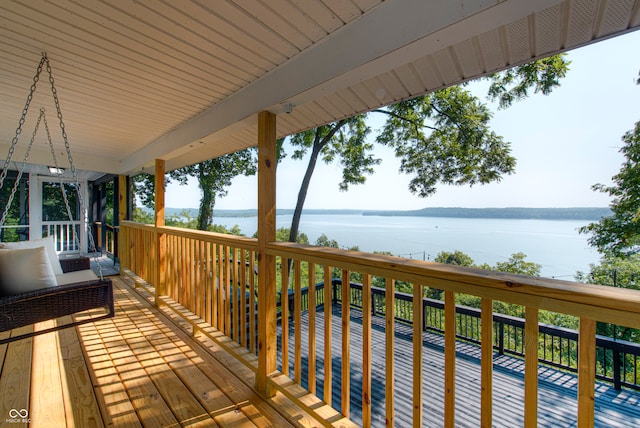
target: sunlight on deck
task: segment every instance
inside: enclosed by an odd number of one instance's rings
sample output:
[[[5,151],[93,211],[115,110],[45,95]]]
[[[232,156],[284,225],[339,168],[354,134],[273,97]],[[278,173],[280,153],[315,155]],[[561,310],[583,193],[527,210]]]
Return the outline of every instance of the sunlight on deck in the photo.
[[[75,329],[67,329],[0,346],[0,362],[2,369],[0,380],[0,426],[17,415],[15,426],[22,424],[22,415],[27,414],[32,426],[83,426],[260,426],[294,426],[249,387],[254,379],[238,378],[248,371],[224,366],[200,345],[177,327],[133,290],[120,278],[114,277],[114,295],[116,302],[116,318],[87,324]],[[295,418],[304,426],[318,425],[302,412]]]

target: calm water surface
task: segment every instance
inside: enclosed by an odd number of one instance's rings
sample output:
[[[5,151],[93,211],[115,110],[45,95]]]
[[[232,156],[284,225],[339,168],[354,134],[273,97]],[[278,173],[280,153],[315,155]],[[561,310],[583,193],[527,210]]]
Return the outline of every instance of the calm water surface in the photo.
[[[542,265],[542,276],[571,279],[577,271],[588,271],[590,263],[598,263],[599,254],[587,244],[587,236],[578,234],[577,229],[589,221],[555,220],[472,219],[423,217],[399,217],[325,214],[302,215],[300,231],[306,233],[312,244],[323,233],[343,247],[358,246],[361,251],[388,251],[396,255],[418,259],[432,260],[439,252],[460,250],[472,257],[476,263],[488,263],[493,265],[497,262],[506,261],[513,253],[524,252],[528,260]],[[251,236],[257,231],[257,217],[223,217],[214,219],[214,223],[231,227],[237,224],[245,235]],[[278,215],[276,221],[278,227],[290,227],[292,215]]]

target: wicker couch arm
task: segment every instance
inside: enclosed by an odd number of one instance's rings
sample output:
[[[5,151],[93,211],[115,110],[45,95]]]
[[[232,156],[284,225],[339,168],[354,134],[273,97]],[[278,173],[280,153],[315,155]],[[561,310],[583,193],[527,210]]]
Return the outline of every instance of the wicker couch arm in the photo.
[[[59,261],[63,272],[65,273],[83,270],[91,269],[90,262],[90,258],[85,256],[76,256],[60,256]]]

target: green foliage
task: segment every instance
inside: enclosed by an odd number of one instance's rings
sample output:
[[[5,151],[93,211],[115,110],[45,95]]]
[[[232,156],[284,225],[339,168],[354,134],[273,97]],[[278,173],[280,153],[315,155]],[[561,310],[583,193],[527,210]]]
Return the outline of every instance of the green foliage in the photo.
[[[132,221],[147,224],[154,224],[154,214],[139,207],[134,207],[133,210],[132,217]]]
[[[23,176],[20,183],[11,205],[6,215],[4,226],[28,225],[28,188],[29,184],[26,176]],[[20,228],[4,228],[0,229],[0,241],[7,242],[14,242],[26,239],[28,238],[28,226]],[[9,174],[4,180],[2,189],[0,187],[0,218],[5,210],[8,199],[16,182],[16,178],[13,174]],[[20,186],[24,191],[24,199],[21,201],[20,192],[21,194]]]
[[[254,175],[257,169],[256,148],[250,148],[244,150],[228,154],[170,172],[171,178],[177,180],[182,186],[188,182],[188,177],[196,177],[201,192],[201,196],[197,226],[201,230],[206,230],[213,220],[213,210],[217,198],[227,196],[227,189],[232,183],[232,179],[238,175]]]
[[[200,230],[208,230],[213,218],[213,210],[216,200],[227,195],[227,189],[232,183],[233,178],[239,175],[255,175],[257,168],[256,148],[251,148],[228,154],[196,164],[188,166],[169,172],[165,177],[165,186],[173,180],[182,185],[186,185],[190,176],[196,178],[201,192],[201,197],[198,217],[196,221],[196,228]],[[149,208],[153,208],[155,201],[155,187],[154,176],[145,173],[134,176],[134,191],[142,204]]]
[[[588,240],[590,245],[598,249],[601,253],[616,256],[632,254],[640,252],[640,121],[638,121],[633,130],[628,131],[622,138],[624,144],[620,151],[624,156],[625,160],[618,174],[612,177],[614,185],[608,186],[601,184],[594,185],[593,189],[607,194],[613,198],[610,207],[614,213],[610,216],[604,217],[598,222],[592,223],[581,228],[579,232],[591,235]]]
[[[382,132],[377,138],[377,142],[392,147],[400,161],[400,171],[413,176],[409,184],[410,191],[421,197],[426,197],[435,193],[437,184],[464,185],[484,184],[499,180],[503,174],[514,173],[516,161],[510,154],[510,144],[491,130],[489,124],[492,115],[486,105],[482,104],[479,99],[460,86],[448,88],[420,97],[393,105],[380,112],[388,112],[388,117]]]
[[[435,262],[460,266],[474,266],[474,261],[470,256],[463,252],[457,250],[453,252],[449,252],[443,251],[438,253],[434,259]]]
[[[165,218],[165,224],[168,226],[179,227],[193,229],[197,229],[196,220],[191,217],[190,213],[187,209],[183,209],[180,213],[170,215]]]
[[[560,80],[565,77],[571,63],[565,59],[566,54],[560,54],[515,67],[499,73],[494,74],[485,78],[490,80],[491,84],[488,93],[488,97],[492,100],[498,102],[500,108],[507,108],[512,105],[514,101],[522,100],[528,96],[531,89],[535,93],[540,93],[547,95],[556,87],[560,85]]]
[[[509,259],[505,262],[497,262],[494,267],[488,267],[489,269],[503,272],[533,276],[540,276],[542,265],[532,262],[526,261],[526,255],[520,251],[511,255]]]
[[[244,236],[242,232],[241,231],[240,226],[236,224],[234,225],[229,229],[225,226],[222,225],[210,224],[207,229],[207,231],[238,236]]]
[[[333,240],[329,239],[324,233],[319,237],[318,237],[315,243],[315,246],[329,247],[334,248],[339,248],[339,246],[336,240]]]
[[[63,191],[60,186],[60,182],[55,181],[43,183],[42,192],[42,213],[44,221],[68,221],[69,217],[64,200]],[[80,212],[79,209],[77,186],[73,183],[63,183],[64,189],[73,219],[78,221]]]
[[[133,177],[132,183],[133,191],[143,206],[154,210],[155,202],[155,185],[154,176],[146,173],[141,173]],[[165,186],[171,181],[165,177]]]
[[[623,288],[640,289],[640,254],[635,254],[628,256],[620,257],[610,254],[603,257],[598,264],[591,264],[589,273],[579,272],[576,278],[577,281]]]
[[[617,256],[613,254],[608,254],[604,256],[598,264],[591,264],[589,273],[579,272],[576,279],[577,281],[621,288],[640,290],[640,254],[636,253],[631,255],[623,256]],[[604,323],[597,323],[597,333],[602,335],[635,342],[640,343],[640,330],[631,328]]]

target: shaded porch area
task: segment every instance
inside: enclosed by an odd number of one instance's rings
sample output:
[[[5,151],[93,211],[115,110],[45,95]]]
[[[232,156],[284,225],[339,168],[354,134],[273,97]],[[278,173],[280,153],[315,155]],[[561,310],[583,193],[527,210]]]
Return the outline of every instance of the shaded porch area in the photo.
[[[42,335],[0,346],[0,422],[18,426],[28,421],[33,426],[71,427],[90,426],[238,426],[246,427],[289,426],[318,426],[322,424],[289,403],[281,394],[265,401],[249,387],[254,383],[254,372],[210,342],[205,347],[171,322],[164,313],[155,308],[120,277],[113,277],[116,314],[114,318]],[[42,328],[38,325],[25,328]]]

